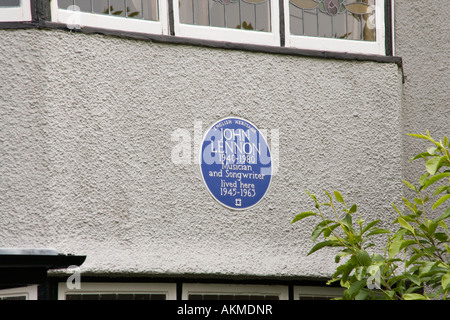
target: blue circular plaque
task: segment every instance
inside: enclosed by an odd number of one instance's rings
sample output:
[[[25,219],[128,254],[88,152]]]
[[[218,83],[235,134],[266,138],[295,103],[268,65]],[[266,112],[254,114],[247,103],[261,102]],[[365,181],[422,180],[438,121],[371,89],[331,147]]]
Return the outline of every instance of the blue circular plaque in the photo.
[[[269,147],[263,135],[253,124],[246,120],[234,117],[229,117],[214,123],[205,134],[200,149],[200,166],[203,179],[209,191],[214,198],[225,207],[236,210],[242,210],[247,209],[257,204],[267,192],[272,178],[272,162]]]

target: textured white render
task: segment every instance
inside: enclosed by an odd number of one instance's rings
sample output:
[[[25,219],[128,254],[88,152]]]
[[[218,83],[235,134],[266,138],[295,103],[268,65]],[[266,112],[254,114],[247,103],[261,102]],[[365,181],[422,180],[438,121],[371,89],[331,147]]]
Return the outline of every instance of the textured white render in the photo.
[[[161,275],[259,276],[329,277],[335,269],[335,250],[325,250],[306,256],[313,244],[310,238],[316,220],[311,219],[291,225],[292,218],[300,212],[314,209],[313,202],[305,193],[305,189],[325,199],[322,189],[339,190],[350,204],[357,203],[364,220],[392,221],[393,213],[391,202],[401,202],[402,147],[402,73],[395,63],[347,61],[207,48],[186,45],[164,44],[63,31],[30,29],[26,30],[0,30],[0,248],[54,248],[61,252],[88,256],[82,267],[83,274]],[[191,164],[176,165],[171,162],[172,151],[178,142],[171,140],[172,133],[179,128],[188,130],[194,138],[194,122],[201,121],[204,130],[215,121],[230,115],[246,118],[261,129],[267,129],[270,143],[272,128],[279,131],[279,167],[267,194],[257,206],[245,212],[229,211],[211,198],[202,180],[198,165],[192,160]]]
[[[406,133],[413,133],[424,134],[428,128],[432,137],[438,140],[446,136],[450,139],[450,97],[449,90],[450,79],[449,60],[450,44],[449,38],[450,26],[448,15],[450,11],[450,1],[423,1],[395,0],[396,55],[403,58],[406,80],[404,86],[403,109],[404,133],[403,139],[404,151],[404,175],[406,179],[417,184],[420,175],[424,173],[424,161],[407,162],[410,158],[432,146],[429,142],[407,136]]]

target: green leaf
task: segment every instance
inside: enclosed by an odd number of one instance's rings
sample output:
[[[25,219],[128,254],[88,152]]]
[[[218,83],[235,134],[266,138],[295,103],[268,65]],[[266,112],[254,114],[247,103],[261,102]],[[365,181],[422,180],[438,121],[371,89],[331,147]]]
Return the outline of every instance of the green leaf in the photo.
[[[409,267],[410,265],[415,263],[417,259],[419,259],[421,257],[427,256],[427,254],[423,252],[419,252],[421,253],[418,253],[414,255],[407,261],[406,260],[405,267]],[[418,261],[417,263],[419,263]]]
[[[350,215],[351,213],[355,213],[357,210],[357,205],[355,204],[353,204],[350,209],[349,211]]]
[[[429,137],[425,136],[426,135],[416,134],[406,134],[413,137],[417,137],[417,138],[429,140]]]
[[[435,153],[437,150],[437,148],[435,147],[431,147],[427,149],[427,152],[432,155],[435,155]]]
[[[381,234],[391,233],[393,232],[387,229],[383,229],[379,228],[381,229],[376,229],[370,232],[366,235],[368,237],[372,235]]]
[[[422,158],[426,160],[428,158],[426,157],[433,156],[427,152],[423,152],[423,153],[418,154],[412,158],[408,160],[411,161],[415,160],[421,158]]]
[[[408,230],[404,229],[400,229],[396,231],[393,237],[394,241],[396,239],[403,240],[404,235],[406,234]]]
[[[361,228],[362,226],[362,224],[366,221],[361,219],[361,218],[358,218],[357,220],[358,226],[359,224]]]
[[[441,186],[437,188],[436,188],[435,192],[432,194],[436,196],[437,195],[443,192],[444,191],[450,190],[450,186]]]
[[[337,191],[334,191],[334,195],[337,201],[341,203],[345,203],[344,202],[342,195]]]
[[[423,189],[427,188],[429,186],[437,181],[446,177],[450,176],[450,172],[443,172],[429,178],[423,186]]]
[[[355,267],[355,271],[354,274],[357,280],[362,280],[364,277],[366,273],[366,267],[364,266],[360,266],[356,268]]]
[[[395,205],[395,203],[392,204],[394,209],[397,213],[401,215],[401,212],[399,211]]]
[[[449,285],[450,287],[450,272],[448,272],[444,275],[443,276],[441,282],[442,286],[444,290],[450,290]]]
[[[361,280],[359,281],[353,282],[350,286],[348,290],[348,294],[350,299],[353,299],[366,284],[366,280]]]
[[[367,300],[368,295],[369,297],[370,291],[368,290],[363,289],[359,291],[354,298],[356,300]]]
[[[343,251],[341,252],[339,252],[335,257],[335,263],[339,263],[342,256],[343,257],[344,257],[350,254],[349,252]]]
[[[306,211],[308,212],[303,212],[295,216],[296,217],[292,220],[291,224],[303,219],[309,216],[317,215],[317,213],[310,211]]]
[[[405,300],[426,300],[428,299],[424,296],[420,294],[414,293],[407,293],[409,294],[404,294],[403,297]]]
[[[312,241],[315,241],[319,235],[327,229],[328,229],[328,224],[334,221],[332,220],[324,220],[320,222],[313,231],[311,237]]]
[[[432,207],[433,210],[437,208],[439,206],[444,202],[450,198],[450,194],[448,194],[443,196],[435,202]]]
[[[416,240],[403,240],[403,234],[402,230],[406,232],[406,228],[401,230],[397,231],[396,235],[393,237],[392,241],[389,245],[388,252],[391,259],[401,250],[407,246],[411,245],[417,242],[414,241]]]
[[[442,220],[438,222],[439,225],[447,231],[448,234],[449,230],[447,226],[444,221],[443,222]]]
[[[398,218],[398,223],[404,228],[408,230],[412,233],[414,234],[414,228],[401,217]]]
[[[425,185],[426,182],[429,175],[430,175],[428,172],[424,174],[420,177],[419,182],[421,186]]]
[[[438,232],[433,235],[437,238],[435,239],[439,240],[441,242],[448,242],[449,239],[446,233],[442,233]]]
[[[324,231],[324,237],[326,237],[330,236],[331,232],[337,227],[341,225],[338,223],[335,224],[328,227],[330,228],[326,228]]]
[[[405,185],[409,188],[415,191],[417,191],[416,187],[414,186],[409,182],[405,180],[402,180]]]
[[[400,245],[400,250],[401,250],[406,247],[410,245],[412,245],[418,243],[414,240],[410,240],[412,239],[408,240],[403,240],[401,244]]]
[[[392,243],[390,243],[388,251],[389,255],[389,256],[391,259],[401,250],[400,247],[402,243],[402,240],[400,239],[394,239]]]
[[[307,255],[309,255],[322,248],[328,246],[337,246],[341,244],[338,241],[334,240],[328,240],[326,241],[325,241],[318,243],[315,245],[313,247],[309,252]]]
[[[428,234],[432,237],[435,232],[438,224],[438,222],[436,222],[428,220],[429,224],[428,230]]]
[[[305,190],[306,193],[316,202],[317,202],[317,199],[315,195],[314,194],[310,194],[309,192]]]
[[[408,279],[412,282],[418,286],[420,286],[421,282],[420,277],[419,277],[415,275],[405,274],[407,275],[405,275],[407,279]]]
[[[395,291],[391,290],[385,290],[387,291],[383,291],[383,294],[387,296],[388,298],[392,300],[394,299]]]
[[[438,222],[447,218],[450,217],[450,207],[448,208],[447,208],[445,212],[437,218],[433,221],[435,222]]]
[[[436,174],[436,173],[439,169],[446,161],[446,156],[442,156],[440,157],[434,157],[430,159],[426,162],[426,170],[432,175]]]
[[[404,197],[402,197],[402,199],[404,203],[407,208],[414,212],[413,204],[407,199]]]
[[[352,228],[352,218],[350,214],[346,214],[346,215],[342,221],[342,222],[350,231]]]
[[[427,261],[423,263],[419,270],[419,275],[422,277],[429,275],[431,275],[445,271],[441,269],[443,268],[438,267],[439,262],[433,262]]]
[[[356,253],[356,257],[359,262],[362,266],[366,266],[367,267],[371,265],[372,261],[372,260],[367,252],[363,250],[357,249]]]
[[[361,233],[362,234],[363,234],[373,227],[375,225],[381,221],[382,220],[376,220],[371,222],[366,226],[364,227]]]
[[[420,286],[421,282],[419,277],[415,275],[411,274],[407,274],[406,276],[410,281],[411,279],[411,282],[419,286]]]

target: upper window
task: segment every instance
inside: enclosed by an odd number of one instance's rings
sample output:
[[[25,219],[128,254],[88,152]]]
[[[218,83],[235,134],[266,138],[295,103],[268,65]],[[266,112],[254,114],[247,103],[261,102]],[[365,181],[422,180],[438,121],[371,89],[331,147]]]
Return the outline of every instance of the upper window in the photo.
[[[31,13],[30,0],[0,0],[0,22],[26,21],[31,21]]]
[[[385,54],[384,37],[384,1],[378,0],[285,0],[285,19],[286,45],[306,49],[358,53]]]
[[[279,45],[279,10],[278,1],[274,0],[173,0],[174,10],[174,16],[175,34],[184,37],[233,42],[254,44],[271,45]]]
[[[180,37],[249,44],[275,46],[283,45],[280,40],[284,38],[284,46],[309,50],[385,55],[385,1],[380,0],[210,0],[58,0],[51,1],[53,21],[67,24],[69,28],[94,27],[144,33],[169,35],[169,24],[173,29],[172,34]],[[24,5],[28,0],[1,0],[2,7],[17,8],[18,3]],[[280,30],[280,25],[284,25],[284,30]]]
[[[57,1],[52,1],[52,19],[53,21],[67,24],[69,28],[96,27],[115,30],[159,34],[168,34],[166,11],[167,13],[166,1],[150,0],[59,0]]]

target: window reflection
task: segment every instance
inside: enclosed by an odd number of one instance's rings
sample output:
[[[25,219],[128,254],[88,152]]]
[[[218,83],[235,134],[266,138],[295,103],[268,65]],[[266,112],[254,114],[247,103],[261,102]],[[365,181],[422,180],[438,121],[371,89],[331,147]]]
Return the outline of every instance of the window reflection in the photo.
[[[354,40],[376,41],[375,26],[375,0],[290,0],[289,10],[290,18],[290,34],[297,35]]]
[[[82,12],[87,12],[101,14],[105,14],[113,16],[156,21],[159,21],[158,10],[158,0],[58,0],[58,6],[62,9],[74,9],[70,6],[77,6],[76,9]],[[10,2],[14,0],[6,0]]]
[[[20,6],[20,0],[0,0],[0,7],[16,7]]]
[[[179,0],[180,22],[185,24],[231,28],[243,29],[270,32],[271,31],[270,22],[270,0]]]

